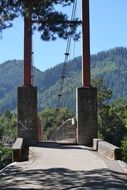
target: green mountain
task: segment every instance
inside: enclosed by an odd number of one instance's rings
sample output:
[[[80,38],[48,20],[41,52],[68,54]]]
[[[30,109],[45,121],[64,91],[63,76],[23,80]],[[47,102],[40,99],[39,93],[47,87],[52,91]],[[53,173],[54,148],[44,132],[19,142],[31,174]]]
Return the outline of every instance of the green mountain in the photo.
[[[127,49],[122,47],[118,47],[107,51],[100,52],[95,55],[91,55],[91,72],[92,78],[102,78],[104,81],[104,85],[113,91],[113,96],[112,100],[118,98],[125,98],[127,95],[127,54]],[[4,63],[0,64],[0,113],[1,113],[8,109],[12,110],[16,109],[17,99],[17,87],[23,85],[23,60],[12,60]],[[34,76],[33,81],[33,85],[38,86],[38,109],[41,110],[47,107],[56,107],[57,105],[59,86],[60,82],[59,80],[62,72],[63,64],[62,63],[52,68],[42,72],[36,68],[33,69],[33,74]],[[75,94],[76,88],[81,86],[81,57],[77,57],[67,63],[67,69],[66,76],[64,84],[63,92],[63,96],[61,102],[63,106],[67,106],[73,110],[75,110]]]

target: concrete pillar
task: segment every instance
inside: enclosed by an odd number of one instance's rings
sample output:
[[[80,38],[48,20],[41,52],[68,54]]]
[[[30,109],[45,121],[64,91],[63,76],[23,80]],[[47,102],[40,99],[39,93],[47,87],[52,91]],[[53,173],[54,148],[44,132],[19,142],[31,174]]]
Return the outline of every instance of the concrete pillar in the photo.
[[[23,145],[26,147],[30,147],[28,146],[35,145],[37,142],[37,89],[36,87],[28,86],[24,86],[22,87],[18,87],[18,137],[23,138]]]
[[[89,87],[91,88],[79,87],[81,88],[77,88],[76,97],[76,111],[78,132],[77,131],[78,138],[77,136],[78,142],[78,144],[82,144],[88,146],[92,146],[93,142],[93,138],[96,138],[97,136],[97,88]]]

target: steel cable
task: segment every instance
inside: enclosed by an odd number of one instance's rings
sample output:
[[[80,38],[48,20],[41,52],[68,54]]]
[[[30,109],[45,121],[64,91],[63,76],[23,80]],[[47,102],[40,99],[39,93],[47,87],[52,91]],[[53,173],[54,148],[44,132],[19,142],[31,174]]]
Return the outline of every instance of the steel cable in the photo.
[[[60,80],[59,90],[58,97],[57,105],[57,109],[59,109],[61,105],[61,98],[63,95],[64,82],[65,80],[66,74],[66,70],[68,59],[69,59],[70,51],[72,36],[70,36],[69,38],[68,36],[67,42],[65,54],[65,58],[64,60],[62,72]],[[71,16],[71,21],[74,21],[75,19],[76,10],[77,6],[77,0],[75,0],[73,4]]]

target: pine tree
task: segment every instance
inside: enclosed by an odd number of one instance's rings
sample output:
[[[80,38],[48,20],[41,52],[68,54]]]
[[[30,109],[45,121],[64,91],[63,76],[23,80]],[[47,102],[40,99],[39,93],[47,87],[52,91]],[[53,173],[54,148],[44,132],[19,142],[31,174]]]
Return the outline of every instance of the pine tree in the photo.
[[[67,39],[69,35],[74,37],[74,39],[78,39],[80,35],[80,34],[75,31],[80,23],[77,17],[73,22],[69,22],[67,14],[65,14],[59,11],[58,10],[57,6],[62,6],[62,9],[63,8],[70,5],[75,1],[73,0],[28,0],[30,1],[22,0],[1,0],[0,3],[0,31],[7,28],[12,26],[13,24],[13,20],[18,17],[20,17],[24,18],[24,16],[27,16],[28,11],[31,11],[32,16],[33,30],[38,30],[41,34],[41,36],[42,40],[46,40],[46,41],[50,40],[54,40],[58,37],[60,38]]]

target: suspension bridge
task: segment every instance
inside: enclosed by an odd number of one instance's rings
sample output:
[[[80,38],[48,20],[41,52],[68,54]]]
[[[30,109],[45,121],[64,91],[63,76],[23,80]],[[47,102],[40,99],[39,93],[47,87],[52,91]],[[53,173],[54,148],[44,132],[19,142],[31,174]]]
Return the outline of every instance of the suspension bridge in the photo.
[[[39,136],[41,132],[38,130],[37,113],[37,88],[32,85],[32,27],[31,12],[30,10],[24,20],[24,85],[18,88],[18,134],[17,139],[13,146],[13,158],[12,156],[13,163],[9,165],[0,172],[1,183],[0,184],[0,189],[77,189],[127,189],[127,165],[121,161],[121,150],[117,147],[99,139],[97,139],[97,89],[91,86],[90,75],[90,54],[89,9],[89,0],[82,0],[82,77],[82,86],[76,90],[76,118],[71,118],[66,121],[57,129],[48,142],[39,142]],[[71,37],[69,37],[67,41],[67,46],[65,54],[65,59],[61,76],[60,85],[58,92],[58,103],[57,108],[60,109],[60,103],[64,85],[66,66],[69,56]],[[76,0],[74,1],[71,20],[73,23],[75,20]]]

